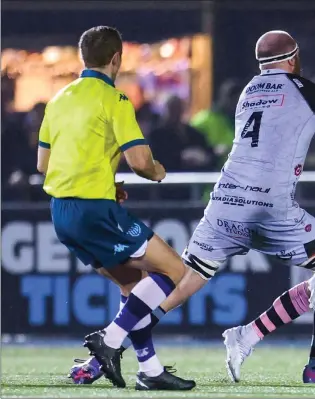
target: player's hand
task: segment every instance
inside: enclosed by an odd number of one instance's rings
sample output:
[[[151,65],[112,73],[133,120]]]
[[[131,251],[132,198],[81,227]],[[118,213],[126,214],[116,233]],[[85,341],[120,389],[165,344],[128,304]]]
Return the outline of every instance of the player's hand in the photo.
[[[154,159],[155,169],[155,175],[153,179],[151,180],[158,181],[162,181],[166,176],[166,172],[164,167],[159,161],[155,160]]]
[[[127,191],[125,191],[123,187],[124,183],[125,182],[117,182],[115,183],[116,189],[116,203],[117,201],[120,205],[121,204],[128,199],[128,195]]]

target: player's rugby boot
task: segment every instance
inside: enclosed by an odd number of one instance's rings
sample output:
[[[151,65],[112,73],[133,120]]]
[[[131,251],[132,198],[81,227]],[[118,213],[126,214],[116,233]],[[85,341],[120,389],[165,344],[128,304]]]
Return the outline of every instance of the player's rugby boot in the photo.
[[[80,359],[74,359],[75,365],[73,365],[67,378],[71,378],[74,384],[91,384],[105,374],[100,370],[100,364],[95,357],[93,357],[86,360]]]
[[[239,326],[231,329],[226,330],[222,335],[225,339],[224,338],[224,343],[226,347],[227,358],[226,359],[226,366],[228,374],[232,382],[239,382],[240,378],[240,370],[241,366],[246,358],[252,354],[253,348],[246,341],[246,337],[242,335],[243,326]]]
[[[311,383],[315,384],[315,363],[313,364],[309,364],[304,367],[303,374],[303,382],[306,383]]]
[[[176,376],[173,374],[177,371],[170,367],[164,367],[164,371],[159,376],[153,377],[148,377],[145,373],[141,372],[137,372],[137,377],[135,389],[140,391],[157,390],[173,390],[184,391],[193,389],[196,385],[195,381],[191,380],[186,380]]]
[[[126,384],[121,374],[121,366],[120,362],[121,356],[121,350],[112,348],[106,345],[104,341],[104,338],[106,334],[106,330],[102,330],[95,332],[88,335],[85,338],[84,346],[90,350],[90,355],[95,356],[98,361],[101,365],[101,369],[104,373],[105,377],[111,381],[113,385],[121,388],[125,388]]]

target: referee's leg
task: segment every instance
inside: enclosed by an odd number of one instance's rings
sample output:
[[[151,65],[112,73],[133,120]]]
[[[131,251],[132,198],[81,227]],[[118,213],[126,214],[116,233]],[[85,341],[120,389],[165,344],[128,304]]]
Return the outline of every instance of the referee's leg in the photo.
[[[148,242],[145,254],[140,258],[131,258],[125,263],[126,267],[146,271],[150,273],[157,273],[167,277],[177,286],[185,274],[185,266],[181,258],[173,248],[172,248],[158,236],[154,234],[154,235]]]

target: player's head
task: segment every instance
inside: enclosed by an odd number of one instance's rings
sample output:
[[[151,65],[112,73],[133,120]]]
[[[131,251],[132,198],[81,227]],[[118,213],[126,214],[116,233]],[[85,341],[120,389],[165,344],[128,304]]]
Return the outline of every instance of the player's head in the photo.
[[[299,51],[299,48],[297,43],[290,34],[284,31],[274,30],[266,33],[259,38],[256,44],[255,52],[256,54],[256,58],[259,62],[261,69],[271,69],[275,68],[284,69],[290,73],[301,74]]]
[[[86,68],[106,70],[106,71],[114,81],[121,65],[122,49],[123,46],[120,32],[114,28],[106,26],[97,26],[85,31],[80,38],[79,43],[79,47],[82,59]]]

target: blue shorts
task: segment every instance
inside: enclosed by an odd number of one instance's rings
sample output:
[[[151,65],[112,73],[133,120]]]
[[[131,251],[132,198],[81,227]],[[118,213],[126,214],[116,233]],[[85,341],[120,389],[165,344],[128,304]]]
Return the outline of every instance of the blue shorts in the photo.
[[[51,199],[51,210],[52,218],[56,233],[60,241],[86,265],[90,264],[94,267],[102,266],[106,268],[110,268],[125,262],[147,241],[152,238],[153,232],[139,220],[128,213],[128,211],[112,200],[98,199],[58,198]]]

